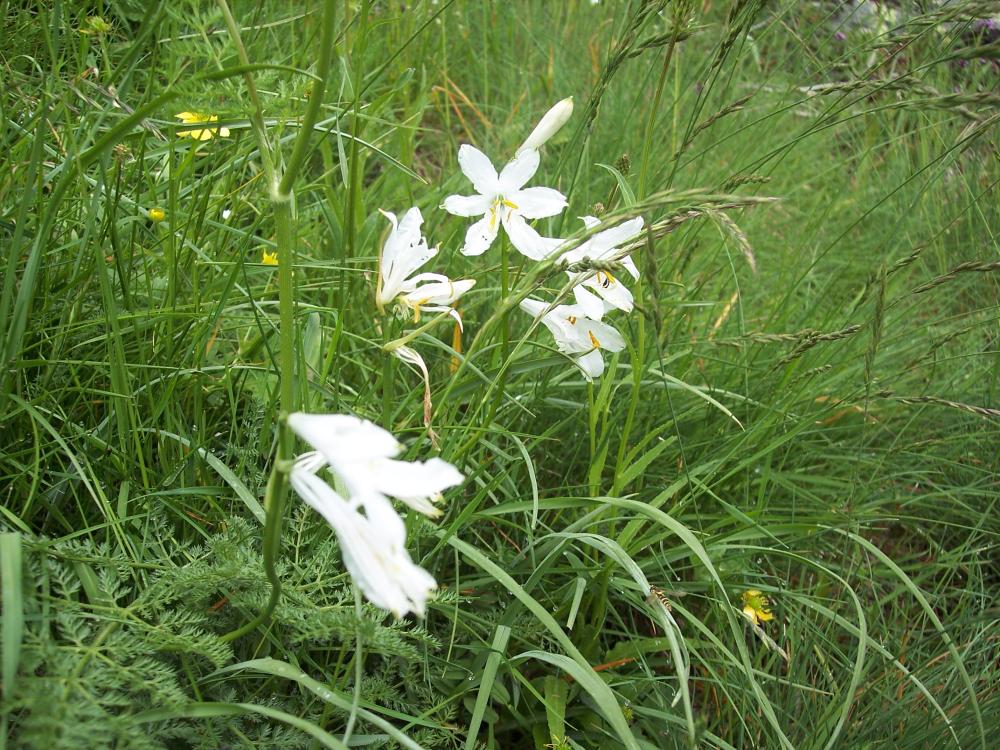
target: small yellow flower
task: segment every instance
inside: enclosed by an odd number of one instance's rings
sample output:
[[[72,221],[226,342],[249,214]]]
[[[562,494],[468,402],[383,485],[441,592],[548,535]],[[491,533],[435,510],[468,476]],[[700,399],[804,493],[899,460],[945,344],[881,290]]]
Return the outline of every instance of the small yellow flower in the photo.
[[[770,603],[768,599],[761,591],[754,589],[750,589],[742,592],[743,613],[753,624],[757,625],[772,620],[774,616],[769,609]]]
[[[219,128],[206,128],[176,131],[179,137],[189,137],[199,141],[206,141],[216,136],[227,137],[230,135],[229,129],[225,127]],[[176,114],[175,117],[181,119],[183,123],[187,125],[218,121],[218,116],[186,111]]]
[[[108,33],[112,28],[110,24],[100,16],[88,16],[84,24],[79,29],[79,33],[86,35],[100,35]]]
[[[278,255],[277,251],[273,252],[269,252],[265,250],[262,255],[262,259],[261,261],[263,265],[277,266],[279,262],[278,259]]]
[[[162,222],[166,217],[165,211],[161,208],[157,207],[153,207],[148,210],[147,215],[150,220],[156,223]]]

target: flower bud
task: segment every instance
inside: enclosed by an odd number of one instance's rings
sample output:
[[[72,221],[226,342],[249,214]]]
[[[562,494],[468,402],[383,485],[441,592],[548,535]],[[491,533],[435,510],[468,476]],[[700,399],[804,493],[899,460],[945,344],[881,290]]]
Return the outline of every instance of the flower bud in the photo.
[[[573,101],[572,96],[562,100],[552,107],[542,118],[538,124],[521,146],[517,150],[517,154],[530,149],[537,149],[550,139],[569,119],[573,110]]]

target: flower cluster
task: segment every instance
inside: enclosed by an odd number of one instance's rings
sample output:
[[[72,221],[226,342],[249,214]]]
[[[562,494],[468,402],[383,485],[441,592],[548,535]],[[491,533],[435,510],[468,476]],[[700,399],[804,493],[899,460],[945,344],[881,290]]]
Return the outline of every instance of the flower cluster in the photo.
[[[643,225],[641,216],[593,234],[583,242],[560,253],[560,247],[571,244],[564,239],[544,237],[527,221],[559,215],[567,205],[566,197],[549,187],[524,187],[538,169],[540,158],[538,150],[568,119],[572,111],[572,99],[567,99],[553,107],[517,151],[513,159],[498,173],[487,156],[467,143],[461,146],[458,155],[459,166],[476,191],[475,195],[452,195],[445,199],[442,207],[451,214],[466,217],[482,217],[468,227],[462,252],[471,256],[481,255],[491,246],[502,228],[516,249],[530,259],[541,260],[554,257],[569,267],[592,268],[581,271],[568,271],[576,303],[553,305],[531,298],[522,300],[520,308],[541,321],[553,334],[558,349],[573,358],[588,380],[601,376],[604,369],[602,350],[616,352],[624,348],[624,341],[616,329],[602,320],[605,313],[614,308],[629,313],[633,308],[633,295],[606,267],[620,265],[636,280],[639,275],[636,265],[618,248],[641,233]],[[582,218],[586,230],[591,231],[601,224],[596,217],[586,216]]]
[[[454,466],[436,457],[422,463],[397,460],[402,447],[387,430],[353,416],[294,413],[288,417],[288,427],[315,449],[298,457],[290,473],[290,483],[298,495],[328,521],[338,538],[347,570],[367,600],[400,616],[412,612],[423,616],[428,598],[436,583],[431,575],[413,562],[406,548],[406,527],[388,498],[395,498],[415,511],[433,517],[443,490],[461,483],[463,476]],[[567,205],[566,197],[553,188],[527,185],[540,165],[539,148],[567,121],[572,111],[571,98],[553,106],[499,173],[485,154],[468,144],[459,147],[458,162],[476,194],[448,196],[441,207],[453,214],[477,219],[467,230],[462,254],[473,257],[485,253],[503,229],[515,248],[532,260],[556,259],[565,266],[576,303],[552,304],[527,297],[519,306],[549,328],[560,351],[573,358],[588,380],[601,375],[604,369],[602,350],[618,352],[626,345],[618,330],[601,319],[611,310],[632,311],[633,295],[611,272],[620,267],[635,279],[639,271],[620,248],[642,231],[643,219],[637,218],[598,232],[596,217],[582,217],[588,236],[578,244],[541,235],[528,221],[559,215]],[[374,303],[381,314],[394,306],[418,324],[423,313],[444,313],[454,318],[459,332],[463,321],[454,304],[476,284],[474,279],[454,280],[440,273],[421,271],[440,251],[422,235],[423,216],[415,206],[401,216],[381,210],[391,227],[380,252]],[[403,340],[385,348],[421,372],[425,381],[424,420],[432,440],[429,373],[423,358]],[[199,140],[227,134],[224,129],[210,127],[180,133]],[[214,117],[182,113],[186,123],[216,122]],[[265,252],[261,262],[272,265],[279,259]],[[320,476],[323,471],[331,475],[334,485]]]
[[[388,499],[394,497],[412,509],[429,516],[441,513],[435,504],[441,499],[443,490],[461,483],[464,477],[453,465],[437,457],[424,462],[412,462],[395,459],[403,448],[389,432],[366,420],[346,415],[292,413],[288,418],[288,427],[315,449],[298,457],[290,473],[290,483],[298,495],[330,524],[336,534],[347,570],[365,597],[374,604],[401,616],[411,612],[423,616],[429,594],[437,584],[428,572],[414,563],[405,547],[406,533],[404,522]],[[343,488],[340,493],[318,474],[326,468]]]

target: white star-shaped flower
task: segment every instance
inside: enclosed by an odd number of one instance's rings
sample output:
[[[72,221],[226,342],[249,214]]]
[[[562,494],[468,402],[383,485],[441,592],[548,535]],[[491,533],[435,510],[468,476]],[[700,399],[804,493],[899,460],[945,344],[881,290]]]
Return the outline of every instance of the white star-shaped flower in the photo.
[[[611,352],[617,352],[624,348],[625,342],[618,331],[611,326],[598,320],[589,318],[580,305],[560,305],[550,310],[547,303],[530,298],[521,301],[520,308],[537,319],[541,315],[541,321],[554,336],[559,351],[571,355],[588,380],[599,377],[604,372],[604,362],[601,350],[605,349]]]
[[[346,415],[309,414],[298,412],[288,416],[288,426],[314,448],[342,481],[350,497],[363,499],[372,494],[394,497],[415,510],[429,516],[437,516],[442,512],[433,504],[440,500],[442,491],[463,482],[463,475],[451,464],[437,457],[424,462],[395,460],[402,447],[389,432],[369,421]]]
[[[589,318],[600,320],[608,309],[619,309],[629,313],[633,308],[633,295],[610,271],[601,271],[567,272],[575,285],[573,290],[577,303]],[[561,259],[568,263],[576,263],[588,260],[603,262],[619,262],[635,280],[639,278],[639,271],[629,256],[622,257],[619,246],[637,236],[645,224],[640,216],[604,231],[596,233],[579,246],[565,253]],[[592,216],[581,217],[588,230],[600,225],[600,220]]]
[[[528,257],[537,260],[544,258],[553,247],[527,224],[526,220],[550,217],[559,214],[567,204],[566,198],[558,191],[547,187],[523,187],[537,171],[540,159],[536,149],[527,149],[519,152],[498,174],[488,157],[472,145],[464,144],[459,149],[458,159],[461,170],[471,182],[477,194],[468,196],[453,195],[446,198],[442,207],[450,213],[465,217],[482,216],[480,220],[472,224],[467,231],[462,253],[469,256],[479,256],[491,246],[502,226],[516,249]]]
[[[411,311],[415,320],[419,320],[421,312],[447,312],[457,320],[460,326],[462,322],[459,313],[450,306],[476,283],[473,279],[452,281],[445,275],[434,273],[412,274],[437,254],[439,249],[430,247],[421,233],[422,215],[418,207],[411,207],[398,222],[395,213],[380,211],[392,223],[392,229],[382,249],[380,264],[379,284],[376,293],[376,302],[380,310],[395,300]]]
[[[423,617],[429,595],[437,587],[434,578],[425,570],[414,563],[405,547],[405,525],[386,498],[376,493],[361,499],[346,500],[315,473],[327,463],[318,453],[309,453],[297,460],[290,474],[290,483],[298,495],[328,522],[335,532],[348,573],[366,598],[374,604],[401,617],[410,612]]]

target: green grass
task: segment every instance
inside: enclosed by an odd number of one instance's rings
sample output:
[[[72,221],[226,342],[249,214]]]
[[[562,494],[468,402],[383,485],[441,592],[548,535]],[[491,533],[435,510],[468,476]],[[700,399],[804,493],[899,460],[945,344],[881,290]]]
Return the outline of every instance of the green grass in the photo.
[[[301,166],[289,162],[319,70],[322,3],[232,2],[251,69],[244,68],[217,4],[116,2],[2,3],[0,245],[3,249],[0,492],[2,600],[2,741],[7,747],[194,747],[653,748],[686,747],[904,748],[993,746],[1000,710],[997,628],[1000,438],[1000,217],[995,46],[977,49],[974,3],[855,26],[829,3],[490,2],[336,2],[331,74]],[[553,102],[574,95],[575,116],[545,149],[536,183],[559,186],[571,203],[563,217],[537,223],[544,235],[577,233],[581,214],[640,215],[657,228],[634,254],[643,272],[632,316],[609,315],[630,344],[591,387],[517,307],[503,315],[499,245],[477,259],[459,255],[467,222],[437,209],[445,196],[469,189],[456,164],[457,145],[470,141],[502,164]],[[279,414],[290,407],[362,415],[402,436],[410,459],[440,454],[467,475],[438,522],[408,516],[410,552],[441,584],[425,620],[400,620],[357,601],[328,526],[268,480],[278,455],[290,455]],[[423,425],[423,382],[381,346],[416,328],[410,319],[378,315],[373,302],[377,254],[387,226],[377,208],[399,212],[418,204],[441,271],[478,282],[460,303],[466,329],[457,373],[451,325],[439,321],[412,340],[430,364],[436,452]],[[270,194],[244,73],[259,91],[268,148],[295,191],[290,224]],[[559,295],[566,276],[510,254],[511,299]],[[200,144],[176,136],[175,112],[216,112],[232,134]],[[755,631],[740,613],[740,594],[751,587],[768,594],[775,618]],[[296,251],[278,270],[259,261],[278,245]],[[284,514],[280,540],[264,535],[266,509]],[[267,616],[271,574],[281,585],[277,608]]]

